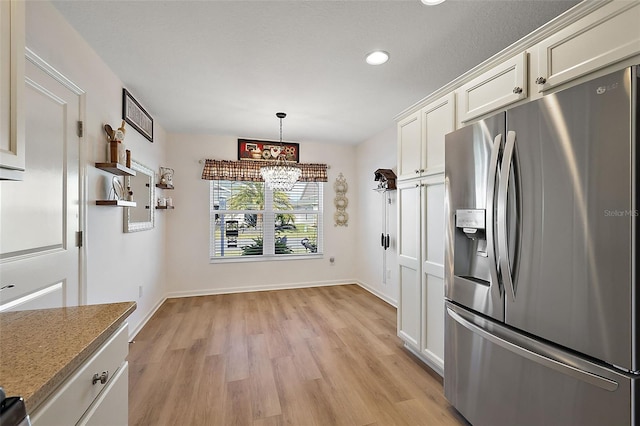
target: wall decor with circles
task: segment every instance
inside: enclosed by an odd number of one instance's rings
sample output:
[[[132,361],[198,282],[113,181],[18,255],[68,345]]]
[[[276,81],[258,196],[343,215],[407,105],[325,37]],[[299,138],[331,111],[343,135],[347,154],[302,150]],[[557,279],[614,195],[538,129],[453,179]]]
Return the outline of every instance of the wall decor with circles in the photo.
[[[334,203],[336,210],[334,216],[335,226],[348,226],[348,215],[346,211],[348,203],[348,199],[345,195],[348,189],[348,186],[345,177],[340,172],[334,184],[334,188],[336,195],[334,199]]]

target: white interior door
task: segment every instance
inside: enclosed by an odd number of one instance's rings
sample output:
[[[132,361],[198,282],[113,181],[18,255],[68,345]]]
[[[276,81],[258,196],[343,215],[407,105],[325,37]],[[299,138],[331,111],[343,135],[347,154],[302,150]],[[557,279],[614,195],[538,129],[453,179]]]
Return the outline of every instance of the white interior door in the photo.
[[[0,288],[0,311],[17,310],[78,305],[80,301],[80,250],[76,245],[76,232],[80,230],[79,187],[79,154],[80,138],[78,132],[82,103],[82,91],[35,56],[36,60],[27,60],[25,66],[26,170],[23,181],[12,182],[6,181],[0,182]]]

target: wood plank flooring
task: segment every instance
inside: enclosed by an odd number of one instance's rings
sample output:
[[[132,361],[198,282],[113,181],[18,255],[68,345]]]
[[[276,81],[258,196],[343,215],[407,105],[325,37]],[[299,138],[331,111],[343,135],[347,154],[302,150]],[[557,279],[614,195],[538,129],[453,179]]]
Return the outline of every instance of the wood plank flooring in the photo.
[[[168,299],[130,344],[129,403],[129,425],[275,426],[280,425],[310,426],[347,425],[464,425],[469,424],[445,401],[440,378],[406,351],[396,333],[396,309],[356,285],[341,286]]]

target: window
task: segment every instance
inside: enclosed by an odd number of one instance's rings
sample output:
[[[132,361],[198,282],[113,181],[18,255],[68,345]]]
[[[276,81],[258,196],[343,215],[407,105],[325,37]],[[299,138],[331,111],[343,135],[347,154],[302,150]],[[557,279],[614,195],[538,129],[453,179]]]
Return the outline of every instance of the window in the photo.
[[[291,191],[272,191],[263,182],[212,180],[210,184],[210,256],[211,260],[232,259],[239,260],[308,257],[322,253],[322,218],[323,182],[297,182]]]

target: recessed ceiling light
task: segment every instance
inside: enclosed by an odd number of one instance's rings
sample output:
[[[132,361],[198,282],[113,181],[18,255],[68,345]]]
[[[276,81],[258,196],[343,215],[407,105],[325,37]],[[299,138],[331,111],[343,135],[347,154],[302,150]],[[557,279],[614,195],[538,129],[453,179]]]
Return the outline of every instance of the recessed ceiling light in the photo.
[[[421,0],[422,3],[426,5],[436,5],[441,3],[445,1],[446,0]]]
[[[366,58],[366,62],[371,65],[378,65],[383,64],[388,61],[389,57],[389,55],[386,51],[377,50],[367,54]]]

